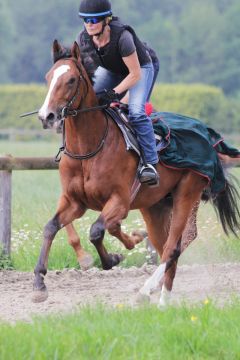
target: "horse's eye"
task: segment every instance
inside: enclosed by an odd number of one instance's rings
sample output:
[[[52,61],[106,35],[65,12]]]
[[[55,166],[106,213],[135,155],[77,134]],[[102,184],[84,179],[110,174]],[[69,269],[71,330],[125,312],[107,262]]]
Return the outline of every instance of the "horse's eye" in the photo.
[[[73,77],[71,78],[70,79],[68,82],[69,85],[73,85],[75,83],[76,79]]]

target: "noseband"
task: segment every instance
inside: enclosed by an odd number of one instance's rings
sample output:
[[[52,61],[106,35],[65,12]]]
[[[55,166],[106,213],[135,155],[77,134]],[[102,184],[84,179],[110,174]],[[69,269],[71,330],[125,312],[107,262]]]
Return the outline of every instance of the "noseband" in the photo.
[[[107,108],[107,105],[103,105],[87,108],[81,108],[82,102],[86,97],[88,93],[89,87],[88,83],[86,79],[83,75],[80,67],[73,59],[69,58],[65,58],[64,60],[70,60],[74,61],[75,65],[76,65],[79,71],[79,76],[76,90],[71,100],[68,101],[67,105],[63,107],[58,115],[58,120],[63,121],[63,138],[62,145],[59,149],[58,153],[55,158],[55,161],[58,162],[61,160],[60,154],[62,152],[71,158],[79,160],[83,160],[88,159],[93,157],[103,148],[108,132],[109,124],[107,115],[105,113],[106,125],[105,130],[103,135],[96,150],[83,155],[71,153],[66,147],[65,134],[65,119],[70,116],[75,117],[80,113],[92,111],[101,110]],[[85,85],[85,95],[81,98],[79,106],[77,109],[70,109],[80,93],[79,88],[80,90],[80,83],[83,81]]]

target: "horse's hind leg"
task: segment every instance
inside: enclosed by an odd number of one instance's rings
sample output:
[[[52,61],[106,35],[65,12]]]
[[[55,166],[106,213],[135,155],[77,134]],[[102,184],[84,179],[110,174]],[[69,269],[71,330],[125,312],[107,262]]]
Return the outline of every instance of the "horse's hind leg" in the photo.
[[[168,237],[171,218],[173,202],[172,201],[172,197],[168,197],[161,200],[156,204],[149,208],[140,209],[147,227],[148,237],[154,247],[157,251],[160,257],[162,256],[164,247]],[[151,278],[147,280],[144,286],[140,291],[144,298],[149,297],[152,292],[160,288],[160,283],[157,277],[155,277],[156,282]]]
[[[175,254],[175,258],[172,260],[172,264],[165,273],[163,285],[161,290],[161,294],[159,304],[161,307],[165,306],[169,303],[172,287],[176,272],[177,266],[178,258],[197,236],[197,227],[196,222],[197,218],[197,214],[199,207],[200,201],[197,201],[194,206],[188,219],[187,223],[180,241],[178,242],[177,247]]]
[[[105,232],[105,230],[109,230],[109,232],[115,235],[119,232],[119,225],[122,219],[123,219],[127,216],[129,208],[128,200],[127,196],[124,204],[124,197],[117,194],[113,194],[102,210],[101,214],[97,220],[92,226],[90,230],[90,240],[96,248],[100,257],[102,263],[103,269],[107,270],[118,264],[124,257],[120,254],[109,254],[103,244],[103,240]],[[124,238],[125,245],[131,247],[129,238]]]
[[[156,284],[162,282],[164,279],[162,290],[161,299],[159,305],[163,305],[163,299],[169,297],[174,276],[176,271],[177,261],[180,254],[181,238],[189,217],[194,206],[200,199],[202,191],[206,184],[202,178],[193,173],[188,173],[181,181],[173,194],[173,210],[169,234],[163,250],[162,259],[162,263],[150,278],[146,282],[144,286],[140,289],[140,293],[143,294],[149,295],[151,288],[156,286]]]
[[[81,247],[80,239],[72,223],[70,223],[65,227],[68,237],[68,241],[69,243],[73,248],[75,252],[80,266],[82,270],[86,270],[92,267],[93,263],[93,257]]]
[[[135,231],[130,235],[129,235],[125,233],[121,230],[121,225],[120,221],[119,223],[109,228],[108,227],[108,232],[113,236],[117,238],[123,243],[126,248],[126,249],[130,250],[134,248],[136,244],[140,243],[145,237],[147,232]]]

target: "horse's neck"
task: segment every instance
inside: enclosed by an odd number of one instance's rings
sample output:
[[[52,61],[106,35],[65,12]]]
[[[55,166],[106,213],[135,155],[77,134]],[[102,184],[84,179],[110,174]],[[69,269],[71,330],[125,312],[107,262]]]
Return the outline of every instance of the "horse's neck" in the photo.
[[[65,120],[65,130],[66,144],[68,151],[77,154],[84,154],[95,150],[99,144],[102,138],[106,128],[106,118],[103,112],[98,110],[99,111],[94,111],[84,112],[75,117],[70,117]],[[83,106],[83,108],[88,108],[96,105],[96,103],[86,102]]]

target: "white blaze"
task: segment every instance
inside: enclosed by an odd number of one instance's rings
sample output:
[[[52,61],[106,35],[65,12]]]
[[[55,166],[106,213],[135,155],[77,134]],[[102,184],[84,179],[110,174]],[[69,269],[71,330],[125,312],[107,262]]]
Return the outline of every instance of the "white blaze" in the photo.
[[[48,93],[45,99],[44,103],[39,111],[39,115],[43,118],[46,118],[48,114],[48,110],[49,102],[51,95],[52,92],[59,78],[70,69],[70,66],[68,65],[61,65],[61,66],[54,70],[53,79],[52,77],[51,83],[49,88]]]

